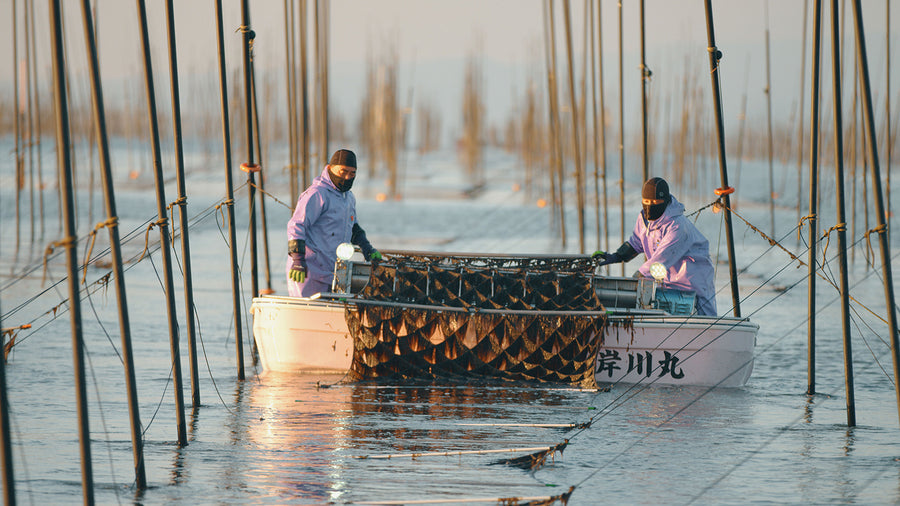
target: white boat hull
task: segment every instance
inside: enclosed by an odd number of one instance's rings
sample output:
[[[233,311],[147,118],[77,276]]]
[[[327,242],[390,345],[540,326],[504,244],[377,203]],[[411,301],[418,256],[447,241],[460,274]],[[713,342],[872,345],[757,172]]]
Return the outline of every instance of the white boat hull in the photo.
[[[598,383],[627,383],[735,387],[744,385],[750,377],[753,365],[753,352],[758,325],[736,318],[635,316],[633,330],[620,324],[610,325],[604,343],[597,356],[595,378]],[[346,373],[350,368],[353,356],[353,339],[347,327],[342,303],[298,298],[269,296],[254,298],[251,308],[254,317],[253,334],[264,370],[307,373]],[[621,322],[614,317],[611,322]]]
[[[742,319],[693,316],[689,317],[679,316],[653,317],[646,316],[636,318],[632,330],[619,325],[611,326],[597,357],[595,380],[599,383],[651,384],[738,387],[746,384],[753,370],[753,355],[758,325]]]

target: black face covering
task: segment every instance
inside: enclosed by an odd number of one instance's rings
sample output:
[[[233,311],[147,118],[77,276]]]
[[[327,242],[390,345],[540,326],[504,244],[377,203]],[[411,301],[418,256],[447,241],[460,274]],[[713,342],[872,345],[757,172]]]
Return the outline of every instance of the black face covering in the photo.
[[[651,221],[655,220],[662,216],[667,206],[667,203],[661,203],[663,204],[647,205],[643,205],[644,214],[647,219]]]
[[[668,185],[662,178],[656,177],[645,182],[642,188],[642,199],[663,200],[663,203],[650,205],[643,205],[644,216],[651,221],[655,220],[662,216],[667,206],[671,200]]]
[[[351,189],[355,178],[345,179],[340,178],[333,173],[329,169],[329,176],[331,180],[338,190],[342,192],[346,192]]]

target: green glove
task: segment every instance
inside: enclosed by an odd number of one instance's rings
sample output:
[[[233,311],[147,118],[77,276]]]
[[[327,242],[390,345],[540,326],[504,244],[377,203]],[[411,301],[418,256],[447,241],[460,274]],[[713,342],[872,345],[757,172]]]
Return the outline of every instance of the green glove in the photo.
[[[382,254],[377,250],[374,250],[371,254],[370,256],[370,260],[382,260],[383,258]]]
[[[292,260],[292,265],[289,274],[289,278],[295,282],[302,283],[305,281],[307,268],[305,258],[306,257],[299,253],[291,253],[290,256]]]

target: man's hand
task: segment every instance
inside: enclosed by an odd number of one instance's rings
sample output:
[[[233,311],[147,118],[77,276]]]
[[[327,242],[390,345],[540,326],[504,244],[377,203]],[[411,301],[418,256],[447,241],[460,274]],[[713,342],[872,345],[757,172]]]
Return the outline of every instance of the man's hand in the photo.
[[[592,258],[598,262],[597,265],[601,266],[609,264],[622,262],[624,260],[616,253],[609,253],[599,250],[592,254]]]
[[[292,260],[292,265],[289,274],[289,278],[295,282],[302,283],[305,281],[307,271],[307,267],[305,259],[305,256],[298,253],[291,253],[290,256]]]
[[[383,258],[382,254],[377,250],[374,250],[371,254],[369,260],[382,260]]]

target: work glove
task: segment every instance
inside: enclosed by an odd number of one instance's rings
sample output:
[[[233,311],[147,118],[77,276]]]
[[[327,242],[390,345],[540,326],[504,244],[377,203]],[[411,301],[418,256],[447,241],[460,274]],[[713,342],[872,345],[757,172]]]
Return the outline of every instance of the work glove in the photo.
[[[613,253],[609,253],[599,250],[592,254],[592,258],[598,262],[597,265],[601,266],[609,264],[618,263],[624,261],[624,260],[617,252]]]
[[[307,270],[305,255],[298,253],[291,253],[290,256],[292,260],[292,265],[289,274],[289,278],[295,282],[302,283],[305,281]]]
[[[371,261],[372,260],[382,260],[383,258],[382,254],[377,250],[373,250],[367,259],[367,260]]]
[[[305,280],[307,271],[307,266],[305,258],[305,241],[301,240],[288,240],[288,253],[292,261],[292,265],[288,275],[289,279],[302,284]]]

